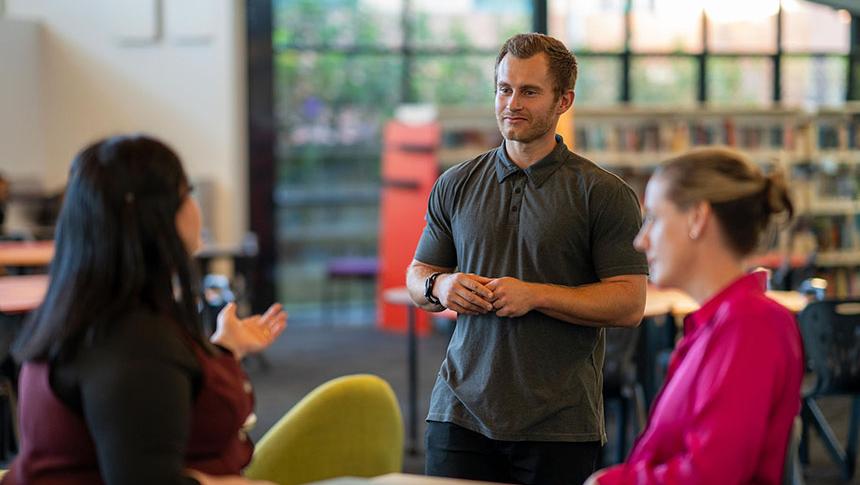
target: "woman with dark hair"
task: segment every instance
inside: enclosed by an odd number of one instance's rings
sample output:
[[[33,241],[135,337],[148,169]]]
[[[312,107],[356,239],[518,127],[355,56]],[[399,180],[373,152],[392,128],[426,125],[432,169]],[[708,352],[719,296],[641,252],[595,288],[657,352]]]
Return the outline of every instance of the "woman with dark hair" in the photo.
[[[240,320],[231,304],[219,315],[217,332],[207,341],[200,321],[191,254],[200,247],[200,212],[178,157],[165,144],[146,136],[117,136],[90,145],[75,157],[56,231],[56,252],[50,267],[50,283],[43,303],[24,327],[14,349],[14,356],[23,363],[19,381],[21,450],[2,484],[235,484],[252,483],[238,475],[250,459],[253,448],[244,430],[254,421],[252,390],[238,362],[246,353],[263,350],[285,329],[286,315],[276,303],[263,315]]]
[[[634,245],[647,256],[654,284],[683,289],[702,306],[684,320],[684,337],[677,345],[670,362],[665,383],[653,405],[648,425],[640,436],[625,463],[593,474],[587,484],[781,484],[790,428],[800,408],[800,388],[803,371],[801,338],[792,313],[766,296],[763,282],[754,274],[745,274],[743,260],[758,247],[762,235],[775,217],[785,212],[790,220],[793,211],[781,173],[764,174],[739,152],[723,148],[705,148],[690,152],[663,164],[648,183],[644,202],[645,219]]]

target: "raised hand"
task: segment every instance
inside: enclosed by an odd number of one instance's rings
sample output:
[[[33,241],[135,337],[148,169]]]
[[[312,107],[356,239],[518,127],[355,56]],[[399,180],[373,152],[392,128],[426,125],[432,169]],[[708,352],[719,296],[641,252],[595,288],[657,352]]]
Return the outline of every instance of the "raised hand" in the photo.
[[[210,340],[214,343],[225,347],[232,351],[238,360],[248,353],[258,352],[268,347],[285,329],[287,321],[287,314],[278,303],[272,304],[263,315],[254,315],[240,320],[236,313],[236,307],[235,303],[229,303],[222,309],[217,318],[217,328]]]

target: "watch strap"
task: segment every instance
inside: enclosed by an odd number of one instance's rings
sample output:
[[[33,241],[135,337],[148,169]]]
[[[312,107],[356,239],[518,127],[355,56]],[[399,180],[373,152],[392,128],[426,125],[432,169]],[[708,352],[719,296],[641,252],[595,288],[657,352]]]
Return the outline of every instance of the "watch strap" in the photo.
[[[425,290],[424,295],[427,300],[431,303],[437,305],[442,305],[439,299],[433,295],[433,291],[437,277],[443,273],[439,272],[435,272],[428,277],[425,281]]]

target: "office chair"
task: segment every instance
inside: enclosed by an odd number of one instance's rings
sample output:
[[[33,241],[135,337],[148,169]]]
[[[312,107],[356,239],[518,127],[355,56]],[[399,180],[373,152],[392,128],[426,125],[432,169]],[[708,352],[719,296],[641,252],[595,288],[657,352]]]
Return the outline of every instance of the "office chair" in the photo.
[[[631,433],[635,437],[643,427],[646,419],[645,400],[643,387],[637,380],[637,370],[634,355],[638,346],[639,328],[606,328],[606,347],[603,370],[604,385],[603,390],[605,406],[616,403],[616,435],[614,464],[623,462],[628,451],[628,437]],[[634,417],[633,423],[629,419],[631,410]]]
[[[860,420],[860,301],[826,300],[810,303],[798,317],[809,368],[816,374],[815,388],[804,394],[801,414],[803,423],[800,447],[800,458],[803,463],[808,463],[809,425],[813,426],[821,438],[830,456],[839,466],[844,479],[850,480],[854,473],[855,468]],[[843,449],[816,402],[816,397],[842,395],[851,396],[852,406],[847,442]]]

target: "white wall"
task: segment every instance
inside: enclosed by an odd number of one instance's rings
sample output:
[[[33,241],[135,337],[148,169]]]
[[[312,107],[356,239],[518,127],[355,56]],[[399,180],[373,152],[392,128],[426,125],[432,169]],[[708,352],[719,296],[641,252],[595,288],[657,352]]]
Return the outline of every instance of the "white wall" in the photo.
[[[19,180],[38,179],[45,171],[45,159],[43,139],[44,128],[42,115],[40,50],[41,46],[40,27],[38,23],[0,18],[0,171],[6,177]]]
[[[44,168],[44,181],[49,188],[63,185],[71,157],[86,144],[106,135],[127,132],[146,132],[163,139],[179,153],[192,180],[211,179],[214,184],[213,231],[217,242],[236,243],[247,228],[246,150],[244,2],[229,0],[6,0],[6,20],[24,19],[41,23],[41,61],[39,65],[43,128],[42,147],[32,149]],[[131,32],[150,29],[139,12],[161,4],[161,15],[153,16],[155,35],[146,40],[132,39]],[[176,9],[185,10],[192,3],[192,15],[169,17]],[[193,35],[191,39],[178,35],[176,28]],[[5,60],[0,65],[0,78],[5,77]]]

